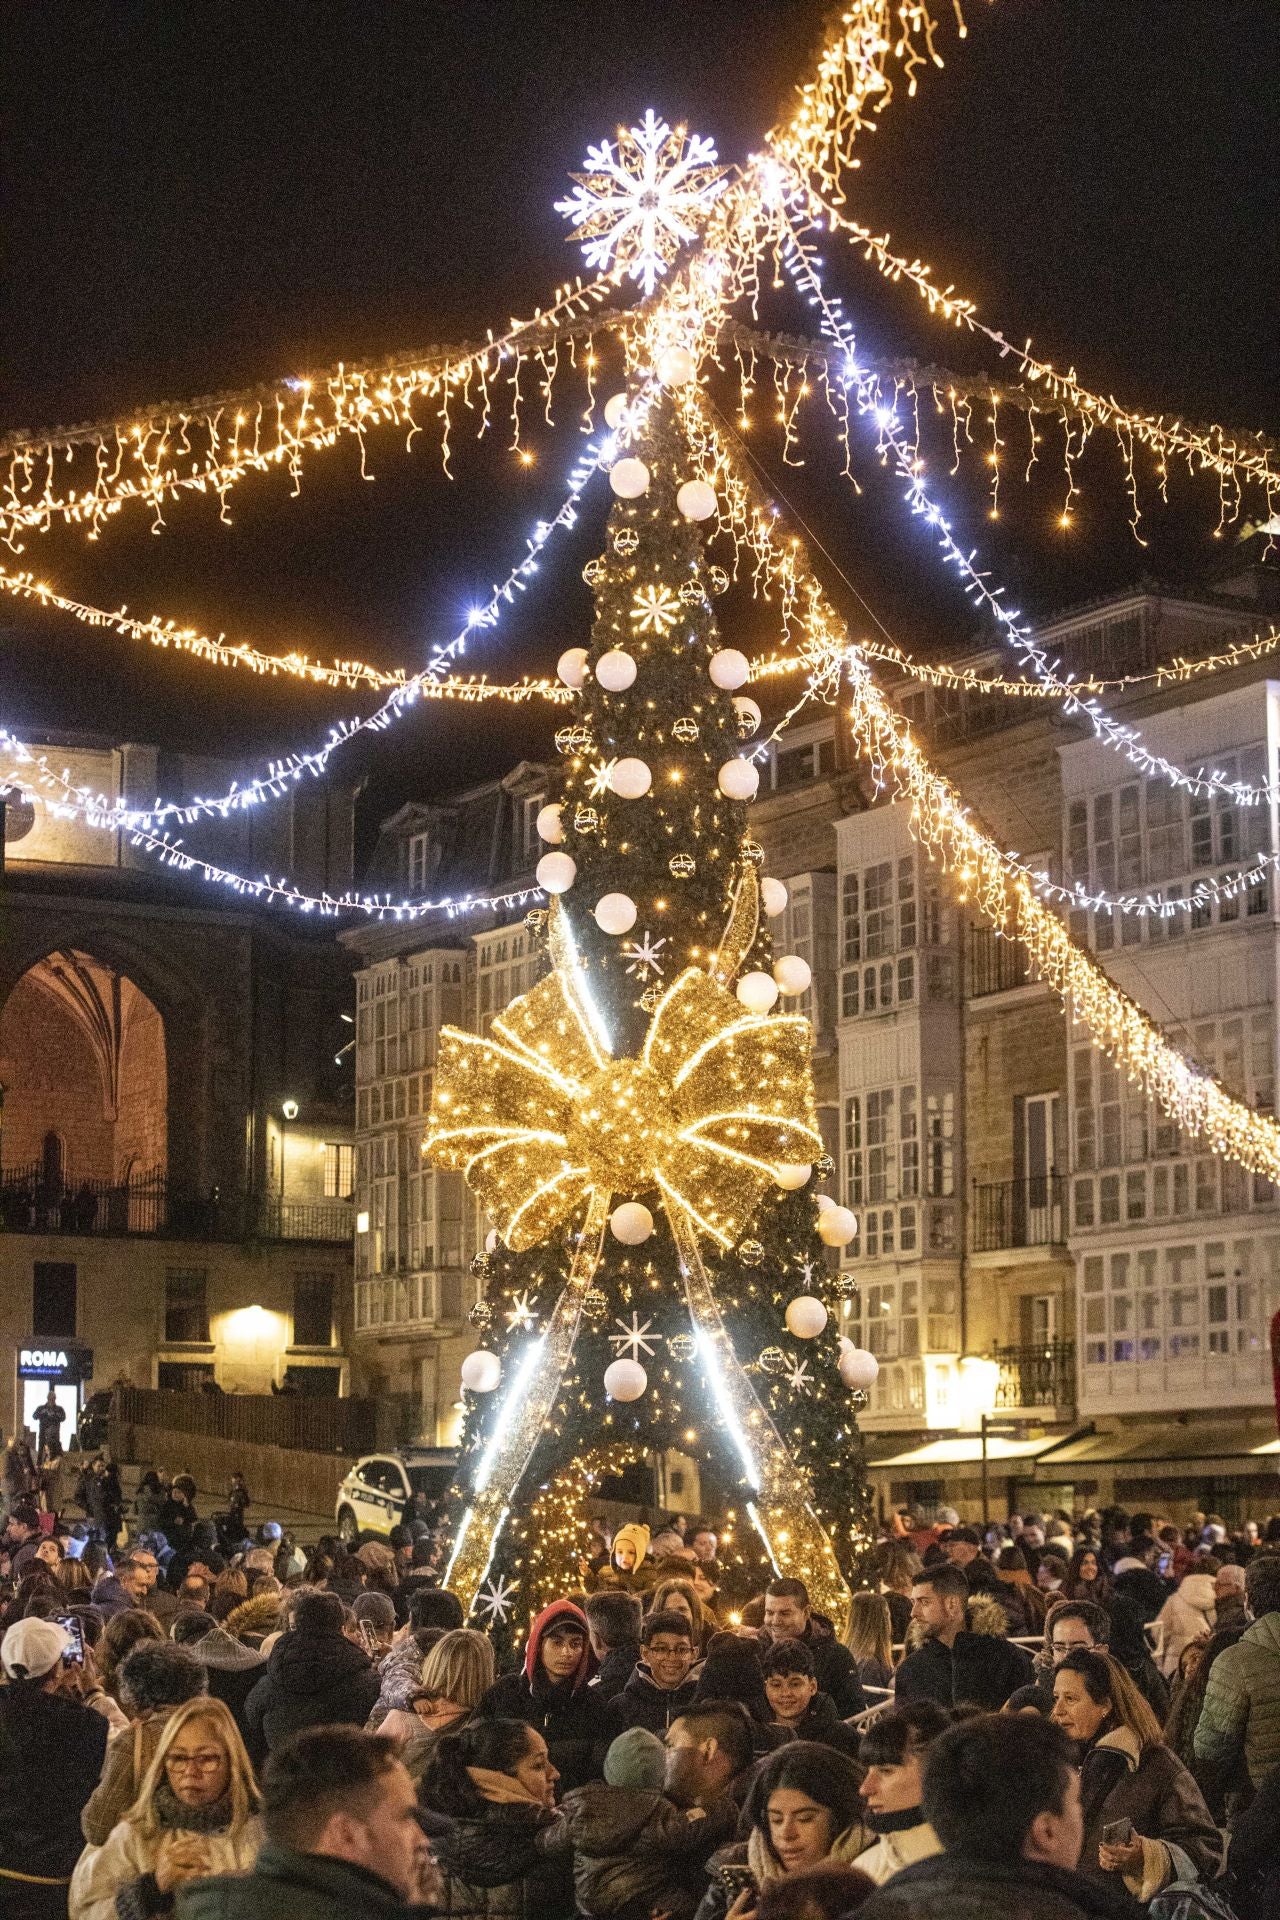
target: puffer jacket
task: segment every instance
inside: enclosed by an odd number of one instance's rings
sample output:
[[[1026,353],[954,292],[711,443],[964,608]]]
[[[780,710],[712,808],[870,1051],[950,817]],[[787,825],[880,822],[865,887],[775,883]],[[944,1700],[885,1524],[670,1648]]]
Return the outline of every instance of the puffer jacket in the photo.
[[[1227,1648],[1216,1658],[1209,1673],[1203,1708],[1196,1728],[1194,1746],[1197,1763],[1229,1786],[1244,1765],[1255,1788],[1280,1761],[1280,1612],[1270,1612],[1254,1623],[1234,1646]]]
[[[10,1873],[38,1876],[53,1885],[0,1878],[0,1914],[11,1920],[52,1920],[66,1912],[67,1884],[81,1849],[80,1814],[101,1772],[107,1741],[107,1724],[103,1717],[69,1696],[45,1693],[36,1682],[17,1682],[0,1688],[0,1865]]]
[[[1180,1659],[1184,1649],[1195,1641],[1208,1639],[1215,1623],[1215,1583],[1212,1575],[1189,1573],[1184,1577],[1175,1593],[1165,1601],[1154,1623],[1157,1666],[1166,1679],[1173,1680],[1178,1676]]]
[[[1107,1886],[1078,1872],[1029,1860],[999,1861],[944,1852],[902,1869],[871,1895],[859,1909],[860,1920],[978,1920],[1141,1920],[1142,1911],[1113,1874]]]
[[[1213,1880],[1221,1869],[1224,1844],[1194,1777],[1168,1746],[1158,1745],[1141,1750],[1136,1735],[1122,1725],[1100,1735],[1083,1756],[1080,1773],[1085,1832],[1078,1867],[1084,1876],[1114,1885],[1115,1875],[1100,1868],[1098,1851],[1105,1825],[1128,1816],[1144,1845],[1141,1874],[1123,1876],[1129,1891],[1145,1905],[1162,1888],[1176,1881]]]
[[[720,1815],[693,1817],[660,1792],[593,1784],[567,1794],[561,1808],[574,1851],[574,1884],[579,1911],[594,1920],[607,1920],[632,1903],[642,1903],[639,1911],[668,1911],[684,1894],[689,1868],[703,1861],[711,1847],[725,1841],[732,1830],[732,1809],[728,1802],[720,1802]]]
[[[604,1722],[606,1739],[611,1739],[623,1731],[635,1727],[641,1727],[657,1735],[665,1735],[673,1722],[683,1714],[693,1702],[698,1683],[692,1676],[675,1689],[659,1689],[645,1664],[638,1664],[623,1689],[605,1704]]]
[[[550,1810],[528,1804],[488,1804],[481,1816],[440,1822],[431,1839],[441,1872],[442,1888],[435,1909],[441,1920],[572,1920],[574,1904],[571,1844],[563,1817]]]
[[[380,1692],[366,1723],[367,1731],[377,1732],[390,1711],[410,1708],[412,1696],[420,1688],[424,1657],[413,1636],[409,1636],[394,1644],[379,1668]]]
[[[268,1752],[291,1734],[314,1725],[347,1724],[363,1727],[379,1693],[379,1678],[364,1652],[340,1634],[301,1635],[295,1630],[285,1633],[273,1649],[262,1674],[247,1697],[244,1709],[247,1743],[253,1763],[260,1768]]]

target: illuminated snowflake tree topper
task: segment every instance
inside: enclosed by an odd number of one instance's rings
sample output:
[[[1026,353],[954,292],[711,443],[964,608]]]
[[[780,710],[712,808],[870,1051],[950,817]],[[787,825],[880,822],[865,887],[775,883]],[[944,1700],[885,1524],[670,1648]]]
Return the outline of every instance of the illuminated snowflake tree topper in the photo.
[[[573,192],[554,206],[573,223],[573,238],[581,240],[587,264],[597,269],[621,268],[649,294],[681,247],[697,237],[697,224],[724,189],[726,168],[718,164],[714,143],[707,137],[688,133],[683,125],[672,128],[649,109],[639,127],[619,128],[617,142],[603,141],[587,150],[584,172],[570,174],[576,185]]]

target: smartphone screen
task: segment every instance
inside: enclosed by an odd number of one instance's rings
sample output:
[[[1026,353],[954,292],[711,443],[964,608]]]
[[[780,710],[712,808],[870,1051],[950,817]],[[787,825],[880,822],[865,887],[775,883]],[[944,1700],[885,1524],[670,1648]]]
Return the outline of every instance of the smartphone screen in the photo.
[[[366,1619],[359,1622],[361,1636],[366,1649],[373,1656],[378,1650],[377,1638],[370,1624]]]
[[[64,1666],[80,1666],[84,1665],[85,1647],[83,1624],[79,1616],[73,1615],[56,1616],[57,1624],[61,1625],[70,1637],[71,1643],[64,1652],[62,1659]]]
[[[1102,1840],[1106,1846],[1128,1845],[1133,1835],[1133,1824],[1131,1819],[1126,1817],[1103,1825]]]

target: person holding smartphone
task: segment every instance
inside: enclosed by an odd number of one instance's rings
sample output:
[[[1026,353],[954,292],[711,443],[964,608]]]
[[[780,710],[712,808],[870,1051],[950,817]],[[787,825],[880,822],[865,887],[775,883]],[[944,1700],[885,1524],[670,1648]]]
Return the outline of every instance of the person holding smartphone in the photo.
[[[1052,1719],[1075,1744],[1079,1758],[1084,1834],[1078,1871],[1094,1879],[1120,1875],[1134,1897],[1145,1903],[1174,1881],[1212,1880],[1221,1869],[1224,1845],[1194,1776],[1164,1742],[1158,1720],[1123,1667],[1102,1651],[1078,1650],[1068,1654],[1055,1671]]]
[[[865,1826],[858,1768],[850,1758],[826,1746],[799,1740],[790,1742],[760,1764],[749,1790],[739,1831],[747,1828],[747,1841],[732,1844],[712,1856],[708,1869],[710,1885],[698,1909],[697,1920],[745,1920],[755,1909],[761,1891],[774,1882],[827,1865],[851,1864],[874,1837]]]
[[[64,1920],[71,1876],[83,1846],[79,1817],[101,1774],[108,1736],[107,1720],[82,1702],[72,1640],[63,1624],[29,1616],[10,1626],[0,1642],[0,1658],[6,1683],[0,1690],[0,1914],[22,1916],[22,1920]]]

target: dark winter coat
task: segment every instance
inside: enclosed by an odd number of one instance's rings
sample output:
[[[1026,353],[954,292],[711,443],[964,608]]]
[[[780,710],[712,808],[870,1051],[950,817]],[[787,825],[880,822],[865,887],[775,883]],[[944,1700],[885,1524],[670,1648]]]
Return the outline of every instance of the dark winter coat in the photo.
[[[1035,1675],[1030,1656],[1004,1638],[962,1630],[950,1650],[940,1639],[930,1639],[903,1661],[896,1673],[895,1699],[898,1704],[926,1697],[947,1708],[970,1704],[986,1711],[1000,1711],[1015,1690],[1030,1683]]]
[[[1079,1865],[1080,1874],[1111,1884],[1117,1877],[1098,1866],[1098,1850],[1105,1825],[1127,1817],[1132,1820],[1134,1836],[1144,1839],[1142,1876],[1124,1876],[1130,1891],[1145,1904],[1163,1887],[1177,1880],[1215,1878],[1222,1866],[1223,1842],[1192,1774],[1169,1748],[1157,1744],[1140,1752],[1137,1737],[1119,1725],[1101,1735],[1084,1754],[1081,1764],[1081,1791],[1085,1830]],[[1186,1872],[1178,1854],[1185,1855],[1193,1871]]]
[[[432,1841],[442,1875],[443,1891],[436,1910],[443,1920],[570,1920],[574,1912],[572,1857],[563,1818],[549,1809],[516,1803],[487,1804],[482,1815],[442,1822]]]
[[[1074,1871],[1021,1859],[1007,1863],[943,1853],[900,1870],[859,1907],[860,1920],[966,1920],[1141,1920],[1142,1911],[1113,1874],[1107,1885]]]
[[[832,1632],[816,1626],[811,1619],[801,1639],[811,1654],[819,1690],[830,1698],[838,1715],[844,1719],[864,1712],[868,1704],[858,1677],[856,1662],[851,1652],[837,1640]]]
[[[246,1708],[249,1695],[262,1675],[268,1661],[260,1652],[243,1644],[218,1625],[210,1630],[188,1648],[206,1669],[209,1695],[226,1703],[243,1737],[247,1730]]]
[[[1258,1619],[1234,1646],[1226,1647],[1215,1659],[1209,1673],[1202,1712],[1194,1735],[1197,1762],[1226,1783],[1234,1781],[1243,1760],[1253,1784],[1258,1787],[1280,1760],[1280,1612],[1270,1612]]]
[[[1014,1712],[1033,1710],[1045,1718],[1051,1715],[1054,1702],[1054,1669],[1036,1667],[1036,1678],[1028,1684],[1015,1690],[1006,1704],[1007,1711]]]
[[[831,1699],[820,1691],[814,1697],[807,1711],[795,1725],[784,1729],[796,1739],[827,1746],[857,1759],[860,1741],[858,1733],[839,1716]]]
[[[126,1589],[115,1574],[103,1574],[95,1584],[91,1593],[92,1604],[99,1609],[107,1621],[122,1611],[135,1609],[139,1604]]]
[[[244,1712],[250,1756],[259,1768],[269,1751],[290,1735],[313,1725],[347,1724],[363,1727],[379,1695],[379,1677],[364,1652],[339,1633],[300,1635],[295,1629],[282,1635],[245,1702]]]
[[[586,1639],[586,1618],[573,1602],[557,1601],[548,1606],[531,1624],[522,1671],[502,1676],[484,1695],[474,1713],[477,1719],[517,1719],[535,1728],[546,1740],[551,1758],[561,1777],[561,1791],[569,1790],[596,1776],[595,1749],[606,1737],[606,1705],[588,1685],[595,1664]],[[540,1660],[542,1640],[553,1624],[570,1619],[584,1632],[583,1653],[576,1672],[562,1681],[551,1683]]]
[[[365,1869],[334,1858],[296,1852],[268,1841],[263,1845],[252,1870],[245,1874],[215,1876],[191,1882],[178,1890],[174,1920],[304,1920],[428,1920],[434,1908],[406,1904],[391,1884]]]
[[[697,1689],[697,1680],[689,1677],[677,1688],[669,1690],[658,1688],[645,1664],[637,1664],[623,1689],[606,1703],[604,1717],[605,1739],[609,1740],[631,1727],[642,1727],[660,1736],[668,1731],[672,1723],[684,1713],[692,1703]]]
[[[1280,1851],[1277,1847],[1277,1835],[1280,1831],[1280,1766],[1267,1776],[1250,1805],[1234,1820],[1228,1858],[1228,1872],[1231,1884],[1231,1903],[1240,1920],[1280,1920]]]
[[[79,1818],[101,1774],[108,1733],[107,1721],[91,1708],[65,1696],[47,1694],[34,1682],[10,1684],[0,1690],[0,1870],[63,1882],[50,1888],[0,1876],[0,1913],[7,1920],[49,1920],[66,1914],[67,1886],[83,1847]]]
[[[642,1656],[640,1646],[637,1642],[631,1646],[612,1650],[606,1655],[594,1680],[590,1683],[592,1691],[603,1701],[611,1700],[623,1689]]]
[[[668,1912],[679,1902],[691,1913],[694,1903],[687,1889],[689,1866],[702,1863],[709,1849],[729,1837],[733,1827],[733,1811],[728,1802],[721,1802],[720,1814],[694,1818],[661,1793],[593,1783],[567,1795],[561,1808],[574,1852],[574,1882],[578,1908],[592,1920],[614,1920],[633,1905],[639,1920],[646,1920],[651,1910]]]
[[[1172,1592],[1171,1585],[1149,1567],[1127,1569],[1113,1577],[1113,1593],[1129,1600],[1139,1608],[1144,1625],[1154,1621]]]

